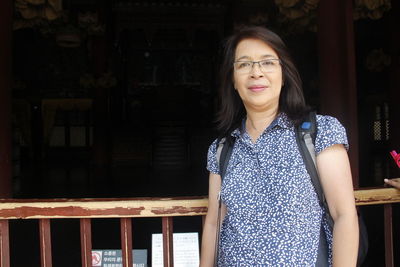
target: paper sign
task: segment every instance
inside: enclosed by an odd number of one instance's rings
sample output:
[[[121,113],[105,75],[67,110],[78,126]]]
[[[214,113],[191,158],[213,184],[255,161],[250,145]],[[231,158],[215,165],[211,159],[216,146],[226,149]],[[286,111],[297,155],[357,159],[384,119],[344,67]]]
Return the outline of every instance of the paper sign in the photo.
[[[92,250],[92,267],[123,267],[122,262],[122,250]],[[147,250],[143,249],[132,249],[133,257],[133,267],[147,267]]]
[[[174,267],[199,267],[199,250],[198,233],[173,233],[173,241]],[[163,267],[163,240],[162,234],[152,234],[152,267]]]

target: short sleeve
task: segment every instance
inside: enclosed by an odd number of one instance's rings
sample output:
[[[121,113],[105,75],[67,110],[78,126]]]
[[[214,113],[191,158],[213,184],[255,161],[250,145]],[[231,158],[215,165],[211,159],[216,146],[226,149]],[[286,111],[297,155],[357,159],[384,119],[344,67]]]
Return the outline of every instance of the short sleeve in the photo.
[[[217,151],[217,140],[218,139],[214,140],[212,144],[209,146],[207,158],[207,170],[213,173],[218,174],[219,174],[219,167],[217,163],[216,157]]]
[[[317,115],[317,128],[318,126],[317,136],[315,142],[315,150],[317,155],[327,148],[333,145],[338,144],[343,144],[347,151],[349,147],[347,138],[346,131],[342,124],[334,117],[328,116]]]

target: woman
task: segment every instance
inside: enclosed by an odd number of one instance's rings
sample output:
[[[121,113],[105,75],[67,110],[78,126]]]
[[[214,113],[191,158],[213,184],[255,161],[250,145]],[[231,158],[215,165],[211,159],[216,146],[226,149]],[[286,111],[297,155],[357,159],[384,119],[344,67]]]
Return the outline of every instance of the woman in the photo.
[[[217,140],[212,143],[209,149],[207,168],[210,172],[209,183],[209,206],[203,232],[201,256],[201,267],[213,266],[214,262],[219,193],[223,204],[221,209],[223,221],[221,225],[218,266],[316,266],[317,254],[321,230],[326,236],[329,249],[329,258],[326,265],[343,266],[356,266],[358,242],[358,224],[350,168],[346,150],[348,146],[345,130],[336,119],[328,116],[317,116],[318,132],[315,143],[317,162],[321,182],[334,222],[333,234],[329,231],[311,181],[297,147],[294,128],[308,111],[303,97],[300,78],[283,42],[276,34],[262,27],[249,27],[243,29],[228,39],[225,47],[222,67],[221,100],[221,107],[218,118],[221,137],[231,135],[236,138],[233,150],[222,185],[216,158]]]

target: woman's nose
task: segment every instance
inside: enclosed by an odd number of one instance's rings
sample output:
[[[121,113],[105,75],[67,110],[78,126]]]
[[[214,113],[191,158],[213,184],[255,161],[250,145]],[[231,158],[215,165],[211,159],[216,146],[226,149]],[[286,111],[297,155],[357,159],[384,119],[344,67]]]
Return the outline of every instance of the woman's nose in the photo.
[[[260,77],[264,76],[264,74],[261,69],[261,67],[259,63],[260,62],[254,62],[251,70],[250,73],[252,77]]]

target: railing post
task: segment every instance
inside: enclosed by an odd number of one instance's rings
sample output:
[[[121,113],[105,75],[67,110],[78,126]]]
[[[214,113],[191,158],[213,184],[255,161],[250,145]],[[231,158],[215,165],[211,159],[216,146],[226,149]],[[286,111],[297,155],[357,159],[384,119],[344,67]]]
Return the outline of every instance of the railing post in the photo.
[[[122,218],[120,219],[121,231],[121,244],[122,252],[123,266],[125,267],[129,267],[133,266],[132,244],[132,223],[131,218]]]
[[[173,267],[173,217],[162,217],[162,222],[163,242],[163,257],[164,267]]]
[[[384,207],[384,226],[385,246],[385,266],[388,267],[394,267],[393,246],[393,238],[392,211],[392,204],[385,204]]]
[[[44,267],[52,267],[52,254],[51,239],[51,235],[50,220],[48,219],[40,219],[39,222],[40,245],[41,259],[41,266]]]
[[[2,219],[1,221],[0,219],[0,267],[10,267],[10,262],[9,243],[9,224],[8,220],[6,220]]]
[[[83,218],[81,219],[80,220],[80,228],[81,248],[81,253],[82,267],[92,267],[92,252],[91,231],[91,219]]]

